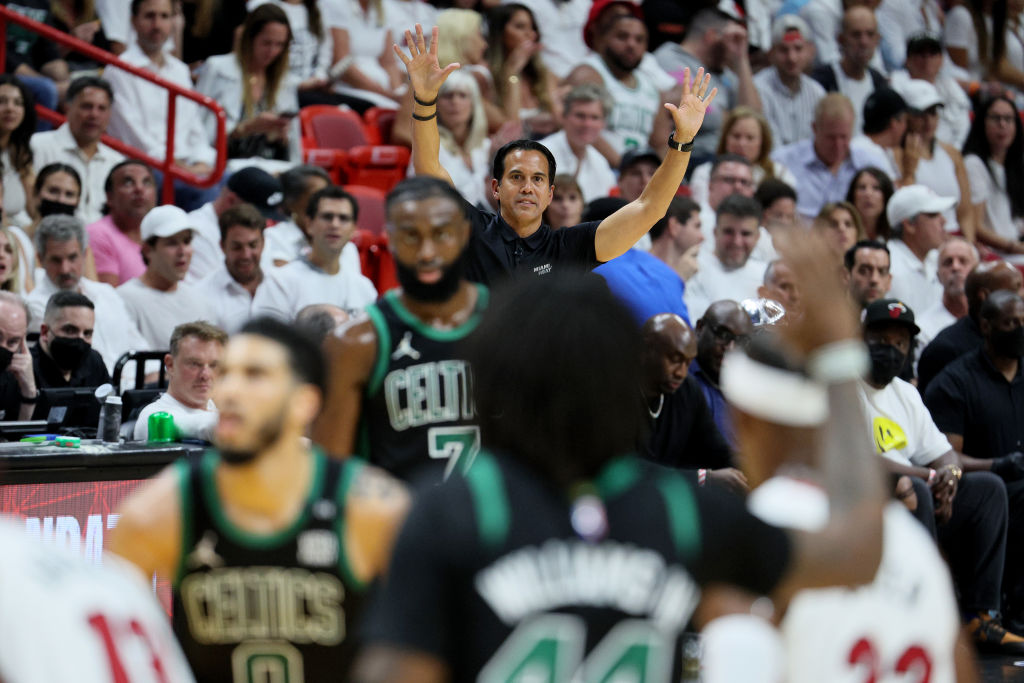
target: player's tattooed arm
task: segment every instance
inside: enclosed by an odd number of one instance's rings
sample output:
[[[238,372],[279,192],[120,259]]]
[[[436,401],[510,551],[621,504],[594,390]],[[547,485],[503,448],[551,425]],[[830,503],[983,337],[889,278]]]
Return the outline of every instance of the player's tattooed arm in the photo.
[[[328,362],[328,387],[324,406],[313,426],[312,439],[319,444],[333,457],[345,458],[354,453],[363,395],[372,372],[377,353],[377,336],[374,326],[368,318],[362,317],[340,328],[335,335],[325,340],[324,349]]]
[[[404,485],[383,471],[371,466],[365,466],[359,471],[350,488],[345,511],[347,526],[346,548],[354,570],[361,579],[370,579],[384,572],[388,564],[397,534],[410,506],[410,496]]]

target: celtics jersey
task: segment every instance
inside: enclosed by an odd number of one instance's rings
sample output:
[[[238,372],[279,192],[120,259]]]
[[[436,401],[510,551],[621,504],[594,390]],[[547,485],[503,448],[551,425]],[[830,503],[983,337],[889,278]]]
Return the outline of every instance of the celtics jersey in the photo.
[[[297,519],[286,529],[262,536],[240,529],[227,518],[216,490],[214,475],[219,456],[209,451],[199,459],[178,462],[183,518],[182,551],[173,593],[173,627],[198,681],[284,683],[344,678],[353,651],[352,626],[360,610],[362,585],[353,575],[344,552],[346,494],[361,465],[357,460],[335,461],[316,451],[308,498]]]
[[[405,307],[396,291],[391,291],[366,309],[377,335],[378,343],[376,359],[363,401],[359,453],[371,462],[400,478],[409,479],[415,472],[431,465],[444,466],[446,472],[469,465],[480,447],[480,433],[476,424],[470,367],[459,351],[459,344],[475,330],[488,303],[489,293],[485,286],[477,284],[477,304],[469,319],[456,329],[440,330],[427,325]]]
[[[788,564],[789,542],[785,533],[752,517],[739,499],[689,485],[679,473],[628,456],[611,461],[594,481],[581,487],[591,493],[573,500],[515,460],[482,452],[464,477],[455,477],[421,492],[398,539],[386,581],[368,623],[367,639],[443,659],[456,681],[606,681],[665,682],[681,678],[683,633],[707,582],[724,581],[760,594],[772,590]]]

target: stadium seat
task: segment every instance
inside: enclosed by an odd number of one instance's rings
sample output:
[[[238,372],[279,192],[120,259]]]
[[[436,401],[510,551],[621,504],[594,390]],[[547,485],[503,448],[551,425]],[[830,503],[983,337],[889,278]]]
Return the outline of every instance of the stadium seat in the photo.
[[[385,206],[385,193],[378,188],[359,185],[345,185],[344,189],[353,195],[358,202],[359,206],[357,225],[358,230],[365,230],[375,235],[383,235],[386,217]]]
[[[387,144],[391,144],[391,134],[395,119],[397,115],[397,110],[378,107],[372,107],[364,113],[363,118],[365,122],[367,131],[371,137],[372,143],[376,145]]]
[[[340,161],[342,172],[346,183],[374,187],[386,193],[405,177],[409,164],[411,152],[407,147],[391,145],[380,145],[378,146],[359,146],[350,149]]]
[[[357,230],[352,240],[359,252],[362,273],[373,282],[379,294],[383,293],[398,286],[393,259],[388,246],[388,240],[386,234],[375,234],[366,230]]]
[[[328,105],[311,105],[302,109],[299,114],[302,140],[303,158],[306,163],[321,167],[328,171],[335,183],[366,185],[387,192],[405,176],[409,161],[410,151],[406,147],[378,144],[381,134],[365,125],[362,118],[353,111]]]

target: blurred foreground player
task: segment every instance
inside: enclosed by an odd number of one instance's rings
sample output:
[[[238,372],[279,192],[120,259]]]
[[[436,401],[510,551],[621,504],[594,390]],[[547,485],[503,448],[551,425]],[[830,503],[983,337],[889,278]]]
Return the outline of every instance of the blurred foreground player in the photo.
[[[829,527],[817,535],[792,535],[758,521],[731,494],[691,487],[681,473],[623,455],[632,451],[647,417],[638,389],[642,341],[630,315],[597,277],[555,273],[542,279],[529,278],[495,304],[473,340],[471,351],[483,439],[496,452],[481,452],[465,477],[456,477],[419,495],[397,542],[395,554],[367,624],[368,646],[354,670],[357,681],[514,680],[528,672],[538,680],[679,680],[682,634],[708,583],[725,582],[783,601],[797,587],[864,581],[877,569],[883,497],[879,472],[861,437],[826,452],[830,488],[841,488]]]
[[[147,683],[187,683],[194,680],[165,615],[148,586],[129,565],[107,556],[102,566],[89,563],[69,552],[27,537],[23,523],[0,518],[0,640],[0,679],[7,683],[109,683],[114,680]]]
[[[198,680],[216,682],[343,680],[354,645],[352,636],[366,582],[381,572],[407,501],[404,491],[387,476],[352,459],[341,464],[306,446],[301,438],[321,408],[324,363],[317,345],[287,326],[274,320],[257,319],[246,324],[225,348],[214,390],[220,417],[214,432],[215,449],[198,460],[175,462],[126,502],[109,549],[133,562],[148,575],[157,572],[173,579],[174,628]]]
[[[765,621],[748,613],[715,619],[704,631],[704,683],[779,681],[813,683],[824,681],[889,680],[909,674],[909,680],[974,681],[969,645],[958,646],[959,617],[950,574],[931,536],[900,502],[891,501],[884,511],[882,560],[872,583],[855,589],[841,587],[800,591],[790,602],[780,626],[781,638],[775,638]],[[818,531],[828,523],[830,500],[818,482],[822,473],[815,469],[817,447],[835,447],[819,440],[826,414],[828,386],[807,375],[807,366],[794,351],[771,333],[755,337],[746,351],[736,349],[726,356],[721,372],[721,388],[734,411],[738,437],[755,488],[748,498],[748,509],[765,521],[785,528]],[[812,286],[806,275],[815,268],[831,272],[827,261],[792,261],[805,302],[821,321],[844,297],[839,281]],[[772,671],[763,663],[735,655],[738,641],[747,649],[753,637],[776,640],[781,671]],[[805,338],[800,318],[777,330],[798,344]],[[852,405],[853,411],[842,413],[846,433],[859,428],[860,412]]]
[[[391,291],[366,309],[369,316],[344,329],[340,337],[330,337],[326,346],[331,366],[326,405],[314,429],[313,438],[332,454],[347,455],[356,452],[397,476],[407,478],[431,463],[444,464],[445,472],[468,467],[480,446],[469,368],[456,346],[476,329],[489,298],[488,288],[463,279],[470,229],[465,202],[451,185],[435,178],[417,177],[405,180],[394,188],[387,198],[387,227],[401,289]]]

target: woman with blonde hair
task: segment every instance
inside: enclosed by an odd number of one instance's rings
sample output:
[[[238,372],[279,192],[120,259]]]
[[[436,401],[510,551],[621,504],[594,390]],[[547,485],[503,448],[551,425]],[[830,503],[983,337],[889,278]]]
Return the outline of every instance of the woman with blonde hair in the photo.
[[[21,294],[28,293],[31,289],[31,281],[23,282],[21,264],[17,239],[8,228],[0,228],[0,290]]]
[[[866,235],[859,212],[852,203],[845,201],[838,201],[825,204],[813,222],[812,227],[817,230],[822,230],[826,239],[835,252],[838,258],[842,259],[848,249],[861,240],[866,239]]]
[[[234,158],[261,157],[270,159],[287,160],[289,156],[288,133],[291,117],[298,109],[297,89],[298,79],[289,73],[288,48],[292,35],[287,16],[279,6],[266,4],[255,8],[246,18],[235,52],[207,59],[196,87],[198,91],[215,99],[224,107],[229,135],[228,156]],[[204,110],[207,130],[211,142],[216,138],[216,118],[212,112]]]
[[[723,122],[716,154],[737,154],[746,158],[751,162],[753,179],[756,185],[766,178],[778,178],[796,189],[797,185],[796,178],[781,164],[772,160],[770,156],[773,149],[773,140],[769,124],[762,114],[751,108],[744,106],[739,106],[728,112]],[[702,164],[695,168],[689,182],[692,198],[703,206],[707,201],[712,161]]]
[[[453,72],[442,85],[437,98],[437,121],[440,140],[439,153],[440,164],[449,172],[453,184],[470,204],[487,204],[486,191],[486,181],[489,176],[491,155],[486,114],[483,101],[476,79],[463,68]],[[411,139],[411,101],[406,109],[403,101],[403,108],[396,117],[392,136],[397,144]],[[414,172],[410,162],[410,175]]]

